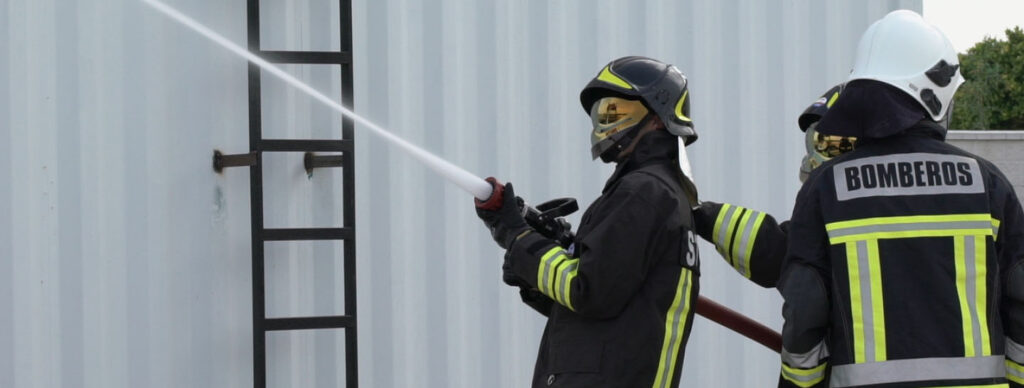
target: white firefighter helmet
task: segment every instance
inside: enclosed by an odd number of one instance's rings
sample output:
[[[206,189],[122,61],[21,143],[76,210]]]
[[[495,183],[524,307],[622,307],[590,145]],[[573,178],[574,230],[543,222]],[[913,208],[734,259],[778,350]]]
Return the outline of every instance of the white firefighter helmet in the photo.
[[[939,29],[927,22],[916,12],[905,10],[898,10],[890,13],[870,26],[861,37],[856,51],[854,65],[848,81],[863,79],[880,81],[893,86],[913,97],[925,110],[934,121],[941,121],[949,110],[954,93],[964,80],[959,71],[959,63],[956,51],[949,39]]]

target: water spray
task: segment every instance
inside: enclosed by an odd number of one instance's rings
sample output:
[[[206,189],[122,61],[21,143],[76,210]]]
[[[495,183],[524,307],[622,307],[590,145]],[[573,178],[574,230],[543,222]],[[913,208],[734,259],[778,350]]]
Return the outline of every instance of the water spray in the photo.
[[[364,118],[269,62],[243,48],[184,14],[157,0],[142,0],[143,2],[218,44],[224,47],[291,85],[299,89],[333,109],[367,128],[370,132],[399,147],[440,175],[482,201],[491,197],[492,186],[481,178],[393,134],[376,124]]]

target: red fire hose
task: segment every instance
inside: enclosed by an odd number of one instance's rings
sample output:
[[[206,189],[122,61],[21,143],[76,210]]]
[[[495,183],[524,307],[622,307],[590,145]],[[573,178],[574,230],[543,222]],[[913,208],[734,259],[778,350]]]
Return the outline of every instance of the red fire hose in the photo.
[[[780,334],[768,327],[740,313],[726,307],[703,296],[699,296],[696,308],[696,313],[704,317],[751,339],[761,344],[778,353],[781,352],[782,342]]]

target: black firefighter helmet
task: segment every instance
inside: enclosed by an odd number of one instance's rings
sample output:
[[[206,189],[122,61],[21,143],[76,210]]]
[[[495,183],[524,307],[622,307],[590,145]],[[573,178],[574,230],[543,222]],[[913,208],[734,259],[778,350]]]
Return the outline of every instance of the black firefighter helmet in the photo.
[[[605,161],[614,160],[616,155],[602,155],[611,150],[615,154],[631,142],[637,131],[648,118],[648,113],[653,113],[665,124],[667,131],[682,138],[687,146],[698,139],[689,116],[690,106],[687,79],[676,67],[653,59],[639,56],[630,56],[614,60],[603,68],[596,77],[589,82],[579,95],[584,111],[589,113],[594,125],[592,136],[592,158],[602,157]]]

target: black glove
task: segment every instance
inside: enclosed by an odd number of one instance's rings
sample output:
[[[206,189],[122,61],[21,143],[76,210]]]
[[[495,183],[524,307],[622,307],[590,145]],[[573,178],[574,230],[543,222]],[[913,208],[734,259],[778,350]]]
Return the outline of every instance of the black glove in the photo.
[[[506,183],[502,190],[497,187],[499,183],[493,178],[488,178],[488,182],[495,186],[492,196],[500,194],[501,198],[494,198],[495,200],[500,199],[500,205],[495,209],[488,208],[481,205],[492,201],[482,202],[478,200],[475,201],[477,215],[481,218],[490,231],[495,241],[504,249],[508,249],[518,236],[532,230],[527,224],[519,208],[511,183]]]

